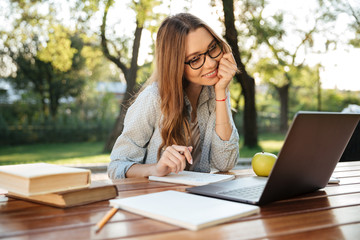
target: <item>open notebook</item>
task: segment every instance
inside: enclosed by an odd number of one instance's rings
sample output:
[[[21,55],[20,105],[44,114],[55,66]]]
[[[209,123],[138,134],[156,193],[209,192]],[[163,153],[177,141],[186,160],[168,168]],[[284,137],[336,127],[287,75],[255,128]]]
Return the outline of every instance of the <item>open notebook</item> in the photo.
[[[172,224],[191,230],[196,230],[222,223],[259,212],[259,207],[251,205],[239,203],[223,200],[170,190],[171,191],[166,191],[126,198],[110,200],[110,205],[124,210],[148,217],[153,219]]]
[[[234,179],[235,177],[234,175],[214,174],[200,172],[188,171],[182,171],[177,174],[175,173],[170,173],[169,175],[161,177],[153,176],[149,176],[149,180],[154,181],[158,181],[165,182],[182,184],[194,186],[200,186],[205,185],[211,183],[222,182]]]

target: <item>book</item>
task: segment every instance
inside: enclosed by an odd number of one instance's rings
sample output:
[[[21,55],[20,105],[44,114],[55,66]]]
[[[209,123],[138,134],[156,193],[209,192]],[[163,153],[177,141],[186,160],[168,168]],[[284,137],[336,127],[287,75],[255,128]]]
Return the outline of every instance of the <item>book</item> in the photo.
[[[166,191],[126,198],[110,200],[110,206],[115,207],[137,214],[157,220],[182,227],[194,231],[226,222],[232,220],[242,217],[258,213],[260,208],[257,206],[234,202],[176,191],[168,190],[170,191]]]
[[[35,163],[31,164],[24,164],[0,166],[0,187],[14,193],[27,196],[31,196],[56,192],[74,189],[84,188],[89,186],[91,181],[91,171],[89,170],[78,168],[62,166],[53,164],[41,163]]]
[[[175,173],[171,173],[168,175],[161,177],[153,176],[149,176],[148,179],[152,181],[157,181],[182,184],[194,186],[199,186],[217,182],[221,182],[231,180],[235,178],[235,175],[215,174],[208,173],[189,171],[182,171],[177,174]]]
[[[66,208],[70,207],[83,205],[96,202],[110,199],[114,198],[118,196],[118,192],[116,186],[107,182],[101,181],[95,181],[87,188],[85,188],[72,190],[46,194],[42,195],[26,196],[10,192],[8,192],[7,197],[19,199],[33,202],[47,205],[62,208]]]

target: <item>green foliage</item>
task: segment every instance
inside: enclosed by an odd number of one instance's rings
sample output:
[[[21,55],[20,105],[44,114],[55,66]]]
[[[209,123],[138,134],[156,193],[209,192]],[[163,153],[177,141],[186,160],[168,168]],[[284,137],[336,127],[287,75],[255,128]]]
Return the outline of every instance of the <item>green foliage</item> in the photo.
[[[136,19],[138,26],[143,27],[145,26],[147,20],[152,19],[156,19],[160,16],[156,14],[154,14],[153,9],[161,4],[161,1],[155,0],[139,0],[137,1],[133,0],[131,6],[132,9],[137,13],[136,18]]]
[[[262,58],[262,59],[258,61],[254,70],[255,71],[259,73],[259,76],[263,81],[268,83],[274,86],[280,87],[289,84],[289,80],[284,73],[285,73],[284,68],[283,66],[279,65],[277,61],[272,58]]]
[[[20,125],[10,125],[6,123],[0,127],[0,133],[2,137],[0,140],[0,145],[17,145],[22,144],[45,143],[63,143],[72,142],[95,141],[104,141],[112,126],[114,121],[108,119],[102,120],[89,120],[85,121],[71,115],[71,110],[69,109],[66,114],[64,114],[56,119],[48,122],[39,124],[39,123],[35,121],[31,124],[26,123],[25,119],[21,122],[25,122]]]
[[[41,59],[36,55],[31,53],[30,46],[26,45],[11,57],[15,64],[16,63],[17,68],[15,76],[10,76],[6,78],[10,81],[15,89],[22,90],[31,90],[38,95],[43,106],[44,113],[45,117],[50,112],[52,117],[56,117],[60,99],[60,98],[67,97],[75,97],[81,93],[82,86],[87,78],[86,72],[81,73],[80,71],[84,65],[84,60],[81,59],[80,52],[83,44],[79,43],[77,37],[73,35],[73,39],[67,39],[72,42],[73,46],[78,49],[71,61],[66,63],[61,57],[55,53],[56,57],[52,59],[51,56],[46,54],[46,51],[39,54],[45,59],[45,61]],[[34,38],[34,42],[37,46],[39,43]],[[66,68],[68,68],[68,71],[63,72]],[[47,63],[48,60],[52,62]],[[71,68],[68,67],[70,63]]]
[[[101,64],[101,62],[103,59],[104,61],[102,52],[100,49],[94,48],[90,46],[84,46],[81,51],[81,55],[84,59],[85,58],[86,67],[89,69],[94,69]]]
[[[149,78],[150,77],[152,72],[153,72],[154,66],[151,61],[148,63],[143,64],[145,65],[140,66],[137,74],[137,78],[136,82],[141,85],[145,83]]]
[[[323,111],[329,111],[340,112],[350,104],[353,104],[360,105],[360,92],[343,91],[333,90],[335,89],[331,89],[323,91],[323,98],[322,100],[324,104],[323,105]]]
[[[59,107],[59,112],[55,119],[49,119],[44,122],[44,117],[41,111],[41,105],[31,96],[23,95],[22,99],[10,104],[2,104],[0,107],[0,133],[2,137],[0,140],[0,145],[37,143],[46,142],[71,142],[105,140],[107,135],[110,131],[118,111],[118,101],[112,93],[100,93],[95,90],[96,84],[88,81],[89,84],[85,88],[83,93],[75,99],[62,103]]]
[[[72,60],[75,54],[78,50],[71,47],[71,41],[66,33],[66,31],[63,26],[57,25],[50,27],[49,31],[48,40],[45,47],[41,47],[36,56],[42,61],[47,63],[51,63],[52,67],[56,70],[63,72],[69,71],[72,65]]]

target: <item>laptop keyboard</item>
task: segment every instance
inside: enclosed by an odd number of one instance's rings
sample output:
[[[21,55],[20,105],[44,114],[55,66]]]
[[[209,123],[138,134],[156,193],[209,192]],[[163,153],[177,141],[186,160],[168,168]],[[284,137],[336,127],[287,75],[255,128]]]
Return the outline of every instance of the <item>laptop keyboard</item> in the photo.
[[[265,186],[266,185],[256,185],[258,186],[244,187],[237,189],[229,190],[218,192],[218,194],[224,195],[232,197],[235,197],[247,199],[255,199],[255,200],[259,199],[262,193]]]

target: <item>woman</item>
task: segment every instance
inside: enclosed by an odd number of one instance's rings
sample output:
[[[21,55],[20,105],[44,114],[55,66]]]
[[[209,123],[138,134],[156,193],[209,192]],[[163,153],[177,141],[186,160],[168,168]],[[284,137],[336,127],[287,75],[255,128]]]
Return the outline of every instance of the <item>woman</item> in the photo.
[[[110,157],[111,161],[108,168],[108,174],[111,179],[130,177],[164,176],[172,172],[177,173],[183,170],[210,172],[210,167],[214,167],[220,171],[227,171],[235,166],[238,156],[238,133],[231,117],[230,102],[228,88],[230,82],[236,72],[237,68],[229,46],[208,26],[198,18],[190,14],[182,13],[165,19],[158,30],[156,42],[156,69],[150,79],[147,86],[139,95],[129,109],[125,118],[123,132],[118,138],[114,146]]]

